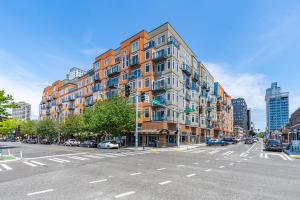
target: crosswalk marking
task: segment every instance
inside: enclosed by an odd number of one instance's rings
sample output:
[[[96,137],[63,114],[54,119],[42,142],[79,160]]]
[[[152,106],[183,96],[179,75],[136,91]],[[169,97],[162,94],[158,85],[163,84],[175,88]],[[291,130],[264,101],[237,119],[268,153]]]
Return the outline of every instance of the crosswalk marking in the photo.
[[[201,149],[203,150],[193,151],[190,153],[202,153],[208,151],[206,150],[205,150]]]
[[[2,167],[6,170],[12,170],[12,168],[5,164],[1,164]]]
[[[32,163],[28,162],[24,161],[26,162],[23,162],[23,163],[32,167],[36,167],[38,166]]]
[[[47,159],[49,160],[60,163],[68,162],[72,162],[71,161],[57,158],[49,158],[51,159]]]
[[[264,152],[262,153],[260,153],[260,158],[263,159],[271,159],[269,158],[274,156],[276,157],[280,157],[282,160],[287,161],[293,161],[291,158],[284,153],[279,153],[267,152],[269,153]]]
[[[291,158],[287,155],[283,153],[282,155],[288,159],[288,160],[293,161],[292,158]]]
[[[76,156],[71,156],[67,158],[70,158],[78,160],[89,160],[89,158],[85,158]]]
[[[100,159],[105,158],[103,157],[102,157],[94,155],[85,155],[85,157],[93,158]]]
[[[224,156],[228,156],[232,154],[234,151],[228,151],[225,153],[223,153]]]
[[[219,152],[221,150],[216,150],[208,152],[210,154],[214,154]]]
[[[38,165],[45,166],[46,164],[36,161],[30,161],[33,163]]]

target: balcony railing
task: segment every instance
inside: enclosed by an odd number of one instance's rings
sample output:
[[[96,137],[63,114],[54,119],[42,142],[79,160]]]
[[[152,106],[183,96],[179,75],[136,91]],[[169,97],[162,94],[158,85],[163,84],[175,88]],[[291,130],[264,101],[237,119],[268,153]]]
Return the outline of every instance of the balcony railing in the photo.
[[[75,96],[69,96],[69,101],[74,101],[75,100]]]
[[[168,117],[166,116],[153,116],[152,119],[152,121],[167,121],[168,119]]]
[[[46,110],[46,115],[50,115],[51,114],[50,110]]]
[[[152,48],[155,48],[156,47],[155,42],[156,41],[150,40],[149,42],[145,44],[144,49],[145,50]]]
[[[118,87],[118,83],[113,82],[111,81],[107,81],[106,87],[111,88],[117,88]]]
[[[152,90],[156,92],[164,91],[170,87],[169,85],[168,85],[164,82],[154,82],[152,86]]]
[[[194,72],[193,76],[193,80],[196,81],[200,80],[199,79],[199,74],[195,72]]]
[[[46,107],[48,109],[52,108],[51,107],[51,104],[47,104]]]
[[[207,106],[207,111],[210,112],[211,112],[213,108],[211,107],[213,106]]]
[[[138,57],[134,57],[130,59],[130,66],[134,66],[139,65],[139,61]]]
[[[120,69],[118,65],[114,65],[116,66],[112,67],[111,71],[108,73],[108,76],[111,77],[120,73]]]
[[[167,101],[164,97],[155,97],[153,98],[157,101],[159,101],[160,105],[156,104],[151,105],[153,106],[157,106],[166,105]]]
[[[50,96],[49,97],[48,96],[46,100],[48,101],[51,101],[52,99],[52,97]]]
[[[189,67],[190,66],[184,63],[182,65],[182,71],[185,72],[189,77],[192,73],[192,69]]]
[[[70,105],[69,105],[68,109],[70,110],[74,110],[75,108],[76,107],[72,104]]]
[[[185,125],[191,125],[191,120],[186,118],[185,121]]]
[[[186,79],[185,84],[186,88],[191,89],[191,83],[187,80]]]
[[[96,83],[101,82],[99,75],[96,75],[94,78],[94,82]]]
[[[191,99],[191,95],[187,93],[186,93],[185,97],[187,101],[190,101]]]
[[[155,62],[159,62],[167,58],[167,55],[165,50],[164,49],[157,52],[153,53],[152,61]]]
[[[92,91],[95,92],[101,91],[103,89],[100,87],[92,87]],[[88,94],[87,96],[89,96]],[[90,96],[91,96],[91,95],[90,94]]]
[[[198,84],[193,82],[192,85],[191,89],[195,91],[199,92],[199,90],[200,88]]]
[[[175,38],[173,37],[169,37],[168,41],[168,45],[172,44],[177,48],[179,48],[179,44]]]
[[[129,76],[129,80],[133,80],[139,78],[143,78],[143,75],[142,74],[138,75],[134,74],[132,74]]]

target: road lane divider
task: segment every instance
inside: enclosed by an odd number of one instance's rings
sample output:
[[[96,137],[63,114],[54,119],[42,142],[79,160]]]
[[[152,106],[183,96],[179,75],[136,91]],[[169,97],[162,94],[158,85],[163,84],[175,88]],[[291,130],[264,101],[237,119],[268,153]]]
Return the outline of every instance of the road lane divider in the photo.
[[[126,192],[115,196],[113,197],[116,198],[116,199],[131,195],[135,194],[137,192],[133,191],[128,191],[130,192]]]
[[[39,191],[35,192],[29,193],[26,195],[29,196],[40,194],[51,192],[55,191],[53,190],[55,189],[48,189],[46,190]]]
[[[88,183],[93,184],[102,182],[106,182],[108,180],[106,179],[103,179],[99,180],[91,181]]]
[[[185,176],[189,178],[195,176],[197,174],[189,174]]]
[[[159,183],[159,185],[163,185],[171,183],[173,181],[167,180],[169,181],[166,181]]]

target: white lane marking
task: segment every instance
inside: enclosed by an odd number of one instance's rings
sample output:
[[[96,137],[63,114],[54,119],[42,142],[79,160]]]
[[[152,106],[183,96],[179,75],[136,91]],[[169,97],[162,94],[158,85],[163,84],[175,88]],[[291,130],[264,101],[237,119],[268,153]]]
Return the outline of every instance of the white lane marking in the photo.
[[[5,164],[1,164],[2,167],[7,170],[12,170],[12,168]]]
[[[218,161],[220,159],[218,158],[214,160]]]
[[[224,155],[229,155],[233,153],[233,151],[228,151],[225,153],[222,154]]]
[[[184,167],[186,165],[177,165],[177,167]]]
[[[249,159],[244,159],[246,161]]]
[[[220,169],[225,167],[223,166],[219,166]]]
[[[114,156],[109,154],[96,154],[100,156],[112,158],[116,157],[118,156]]]
[[[239,163],[242,161],[235,161]]]
[[[266,160],[267,158],[268,160],[268,156],[267,153],[264,154]]]
[[[283,153],[281,154],[288,159],[288,160],[293,161],[292,158],[291,158],[287,155]]]
[[[99,156],[94,155],[83,155],[86,157],[100,159],[104,158]]]
[[[52,158],[48,159],[48,160],[60,163],[68,162],[72,162],[71,161],[57,158]]]
[[[256,143],[252,145],[247,151],[249,153],[251,150],[256,144]]]
[[[260,153],[260,158],[263,158],[263,153]]]
[[[198,165],[199,163],[198,162],[194,162],[193,164]]]
[[[33,163],[38,165],[45,166],[46,164],[36,161],[30,161]]]
[[[195,174],[190,174],[186,175],[186,177],[191,177],[197,175]]]
[[[47,190],[39,191],[26,194],[28,195],[26,196],[30,196],[40,194],[49,192],[53,192],[55,190],[53,189],[49,189]]]
[[[204,171],[208,172],[213,171],[211,169],[207,169]]]
[[[23,162],[23,163],[32,167],[36,167],[38,166],[34,164],[29,162]]]
[[[85,158],[76,156],[71,156],[67,158],[70,158],[78,160],[89,160],[89,158]]]
[[[204,161],[207,163],[211,161],[209,160]]]
[[[221,150],[215,150],[207,153],[211,154],[214,154],[219,152]]]
[[[130,195],[137,193],[134,191],[130,191],[125,193],[124,193],[114,196],[114,198],[120,198]]]
[[[1,167],[0,170],[1,171],[2,171]]]
[[[23,158],[26,159],[33,160],[34,159],[49,158],[57,157],[66,156],[78,155],[83,154],[87,154],[85,153],[75,153],[73,154],[62,154],[58,155],[46,156],[39,157],[27,158]]]
[[[100,179],[102,180],[97,180],[89,182],[91,184],[103,182],[106,182],[108,180],[106,179]]]
[[[235,164],[233,163],[228,164],[231,165],[231,166]]]
[[[138,173],[133,173],[129,175],[132,176],[143,174],[140,172],[136,172]]]
[[[155,170],[160,171],[167,169],[165,168],[159,168]]]
[[[244,154],[247,152],[244,152],[240,154],[241,157],[245,155]]]
[[[281,153],[280,155],[283,160],[287,160]]]
[[[192,151],[191,153],[202,153],[208,151],[206,150],[200,150],[196,151]]]
[[[163,185],[173,182],[169,180],[167,181],[165,181],[158,184]]]

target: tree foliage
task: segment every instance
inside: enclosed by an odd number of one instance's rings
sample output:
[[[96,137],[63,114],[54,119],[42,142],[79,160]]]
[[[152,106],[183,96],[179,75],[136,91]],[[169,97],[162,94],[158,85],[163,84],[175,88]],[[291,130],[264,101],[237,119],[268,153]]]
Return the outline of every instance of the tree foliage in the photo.
[[[66,138],[74,138],[72,137],[77,136],[81,133],[85,131],[85,126],[84,119],[82,115],[72,115],[74,116],[70,116],[63,122],[62,122],[60,127],[61,129],[62,135]]]
[[[37,125],[37,134],[42,137],[47,137],[51,140],[58,136],[58,132],[59,132],[58,128],[58,124],[54,121],[50,119],[42,119],[44,120],[40,120]]]
[[[105,133],[109,136],[113,137],[122,135],[122,133],[127,132],[134,130],[135,120],[135,111],[129,103],[127,98],[118,97],[113,99],[101,102],[96,103],[95,106],[89,109],[85,113],[85,121],[89,130],[93,132],[100,133]]]
[[[20,124],[20,130],[21,136],[27,135],[32,137],[36,137],[37,135],[37,129],[38,121],[30,120],[26,120],[28,121],[22,121]]]
[[[0,124],[0,135],[5,136],[7,136],[13,132],[17,127],[20,123],[20,121],[16,119],[7,119],[9,120],[1,121]]]
[[[7,110],[7,109],[12,108],[16,108],[19,106],[13,102],[13,98],[12,95],[5,95],[5,94],[4,90],[0,90],[0,122],[5,120],[6,118],[7,120],[10,115],[8,111]]]

